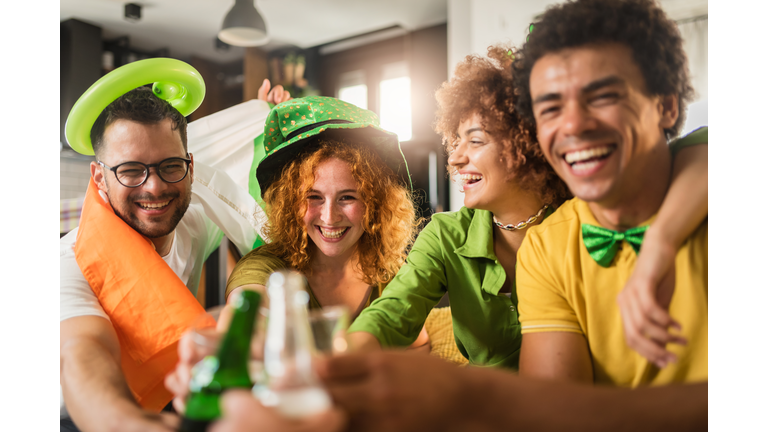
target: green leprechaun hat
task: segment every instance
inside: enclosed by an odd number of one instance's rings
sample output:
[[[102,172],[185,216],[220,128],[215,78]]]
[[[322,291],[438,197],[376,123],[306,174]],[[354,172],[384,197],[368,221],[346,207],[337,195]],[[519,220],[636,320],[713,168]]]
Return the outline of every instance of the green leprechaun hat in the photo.
[[[379,127],[379,119],[375,113],[335,98],[319,96],[311,96],[290,100],[275,106],[269,114],[265,124],[263,144],[266,156],[262,159],[256,169],[256,176],[262,195],[281,174],[284,167],[302,153],[316,148],[321,140],[332,139],[344,142],[354,142],[366,145],[373,151],[412,189],[409,171],[397,135]]]

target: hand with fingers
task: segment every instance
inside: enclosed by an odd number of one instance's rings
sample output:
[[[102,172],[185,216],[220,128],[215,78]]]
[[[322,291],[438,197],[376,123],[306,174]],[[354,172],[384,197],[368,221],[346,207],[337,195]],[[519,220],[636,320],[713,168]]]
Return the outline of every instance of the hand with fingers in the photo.
[[[265,79],[259,89],[257,98],[259,99],[276,105],[291,99],[290,93],[284,89],[282,85],[278,85],[270,90],[271,84],[269,80]]]
[[[662,239],[655,238],[649,228],[641,249],[635,268],[624,289],[617,298],[624,326],[625,337],[629,346],[652,363],[661,368],[677,360],[676,356],[666,348],[669,343],[687,345],[687,340],[678,334],[682,330],[680,325],[669,313],[669,307],[675,287],[675,258],[677,251],[675,247]],[[677,334],[672,333],[673,328]]]
[[[174,395],[173,404],[175,410],[182,415],[185,411],[185,405],[186,399],[189,393],[189,385],[191,378],[191,371],[193,366],[201,360],[207,354],[197,350],[193,338],[193,331],[187,331],[180,340],[178,346],[179,361],[175,369],[165,377],[165,387]]]
[[[346,416],[341,410],[333,408],[327,411],[302,419],[287,419],[271,408],[265,407],[255,398],[251,392],[244,390],[232,390],[224,393],[221,401],[222,419],[213,424],[209,430],[213,432],[238,432],[261,431],[288,432],[339,432],[343,430],[346,424]]]
[[[456,378],[465,371],[436,357],[413,355],[405,352],[389,351],[367,353],[358,353],[326,359],[318,365],[318,373],[337,405],[347,411],[350,417],[350,430],[361,431],[387,431],[462,430],[463,420],[468,418],[465,412],[466,406],[462,400],[462,390],[460,380]]]

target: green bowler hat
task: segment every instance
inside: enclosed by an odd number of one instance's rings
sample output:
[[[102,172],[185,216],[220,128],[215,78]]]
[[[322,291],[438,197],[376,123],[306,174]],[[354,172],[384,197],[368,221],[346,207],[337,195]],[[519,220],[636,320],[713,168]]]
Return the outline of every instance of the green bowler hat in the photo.
[[[265,124],[263,144],[266,155],[260,162],[256,170],[256,176],[262,195],[281,174],[284,167],[305,152],[310,152],[319,146],[320,141],[329,139],[366,145],[374,152],[412,189],[409,171],[397,135],[381,128],[377,115],[373,112],[335,98],[319,96],[310,96],[290,100],[275,106],[270,112]]]

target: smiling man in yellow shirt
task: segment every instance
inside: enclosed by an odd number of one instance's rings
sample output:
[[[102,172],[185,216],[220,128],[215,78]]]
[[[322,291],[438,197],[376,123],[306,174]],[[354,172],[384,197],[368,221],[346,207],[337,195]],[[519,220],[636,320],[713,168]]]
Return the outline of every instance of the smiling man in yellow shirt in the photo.
[[[542,350],[536,350],[535,338],[552,338],[553,342],[562,339],[564,344],[550,347],[565,355],[569,347],[581,356],[570,354],[566,357],[551,356],[549,360],[568,362],[580,357],[579,361],[562,367],[564,371],[574,367],[592,368],[594,382],[633,387],[643,384],[658,384],[707,380],[707,336],[708,330],[707,307],[707,223],[702,224],[692,236],[688,238],[676,256],[676,281],[675,292],[669,311],[682,325],[683,335],[689,342],[684,346],[676,344],[667,347],[678,357],[676,362],[660,370],[626,345],[622,327],[622,321],[616,299],[633,270],[638,257],[629,243],[621,245],[609,267],[602,267],[590,256],[582,240],[582,224],[600,226],[586,202],[577,198],[566,203],[540,228],[530,233],[528,243],[521,249],[518,270],[518,284],[523,338],[521,373],[526,374],[534,367],[540,371],[542,366],[535,354],[551,355]],[[523,364],[524,359],[529,359],[539,365]],[[652,224],[653,217],[640,226]],[[591,364],[585,360],[591,357]]]
[[[673,259],[675,264],[674,292],[668,311],[681,324],[681,335],[670,336],[666,331],[652,331],[644,335],[667,349],[672,355],[654,364],[627,346],[617,299],[634,269],[645,232],[654,221],[667,195],[672,176],[672,154],[695,137],[686,138],[668,146],[668,140],[678,135],[684,119],[685,105],[692,95],[682,43],[677,27],[651,0],[581,0],[549,9],[533,30],[516,65],[522,91],[519,109],[536,121],[538,138],[545,156],[576,197],[559,208],[549,219],[529,232],[518,254],[517,286],[523,338],[520,362],[520,375],[636,387],[645,384],[706,381],[708,376],[707,225],[706,221],[684,240]],[[698,131],[699,139],[706,129]]]

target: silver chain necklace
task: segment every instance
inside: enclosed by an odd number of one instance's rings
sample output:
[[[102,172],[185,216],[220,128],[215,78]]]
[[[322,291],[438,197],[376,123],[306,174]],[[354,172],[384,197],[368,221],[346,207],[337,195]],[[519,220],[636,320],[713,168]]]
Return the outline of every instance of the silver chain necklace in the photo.
[[[493,217],[494,224],[498,227],[504,230],[511,231],[524,229],[538,220],[538,219],[549,206],[549,204],[545,204],[536,214],[529,217],[528,220],[520,222],[517,224],[509,224],[505,225],[497,220],[495,214]]]

